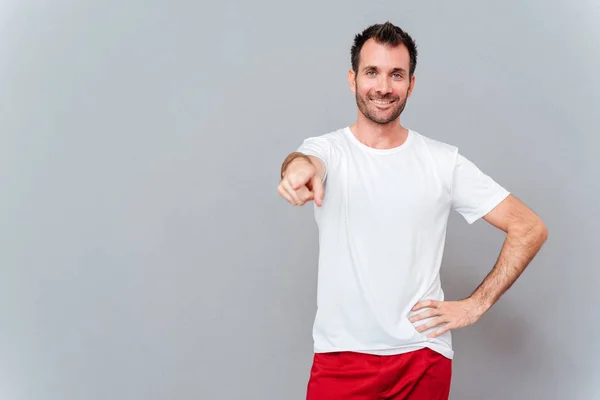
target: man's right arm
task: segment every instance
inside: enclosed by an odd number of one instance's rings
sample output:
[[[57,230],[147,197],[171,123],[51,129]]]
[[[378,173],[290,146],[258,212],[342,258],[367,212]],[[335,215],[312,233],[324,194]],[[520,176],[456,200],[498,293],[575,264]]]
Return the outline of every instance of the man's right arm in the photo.
[[[287,156],[282,165],[281,170],[281,181],[278,187],[278,193],[291,204],[296,205],[302,205],[310,200],[314,200],[317,205],[321,206],[324,193],[323,182],[326,172],[326,167],[323,161],[316,157],[298,152],[294,152]]]

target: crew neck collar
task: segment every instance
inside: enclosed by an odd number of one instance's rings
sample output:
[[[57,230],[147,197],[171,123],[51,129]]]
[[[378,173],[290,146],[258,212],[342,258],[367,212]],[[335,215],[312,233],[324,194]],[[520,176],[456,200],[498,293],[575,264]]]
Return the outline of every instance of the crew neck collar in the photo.
[[[415,133],[410,129],[408,129],[408,134],[407,138],[404,143],[398,146],[392,148],[382,149],[375,148],[368,146],[360,141],[358,139],[354,134],[350,128],[350,126],[344,127],[344,132],[349,138],[352,142],[360,148],[368,152],[375,154],[387,154],[396,153],[404,150],[410,146],[413,139]]]

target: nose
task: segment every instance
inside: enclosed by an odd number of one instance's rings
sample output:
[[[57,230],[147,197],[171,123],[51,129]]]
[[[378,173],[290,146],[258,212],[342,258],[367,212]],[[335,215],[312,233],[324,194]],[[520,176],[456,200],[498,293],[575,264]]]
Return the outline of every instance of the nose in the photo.
[[[385,95],[391,92],[391,87],[390,82],[389,82],[387,77],[383,76],[380,79],[378,87],[378,92],[383,95]]]

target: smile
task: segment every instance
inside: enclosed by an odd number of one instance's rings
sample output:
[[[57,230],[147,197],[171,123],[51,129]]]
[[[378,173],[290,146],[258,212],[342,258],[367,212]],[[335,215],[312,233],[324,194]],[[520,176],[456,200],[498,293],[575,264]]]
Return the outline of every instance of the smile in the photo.
[[[394,100],[389,100],[385,101],[385,100],[374,99],[370,99],[372,102],[378,105],[388,105],[394,102]]]

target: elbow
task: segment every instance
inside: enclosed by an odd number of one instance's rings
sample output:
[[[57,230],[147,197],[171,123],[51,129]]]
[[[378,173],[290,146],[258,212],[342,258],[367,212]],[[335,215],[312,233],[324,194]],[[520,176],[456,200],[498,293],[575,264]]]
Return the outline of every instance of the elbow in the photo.
[[[530,233],[535,239],[537,241],[542,245],[543,244],[547,241],[548,237],[548,228],[546,224],[540,219],[538,217],[538,219],[531,228]]]
[[[548,238],[548,229],[546,225],[543,221],[540,220],[538,230],[540,237],[541,242],[544,243],[545,243]]]
[[[508,230],[509,235],[512,235],[520,240],[541,246],[545,243],[548,237],[548,229],[545,223],[538,217],[535,218],[528,221],[521,221],[510,226]]]

